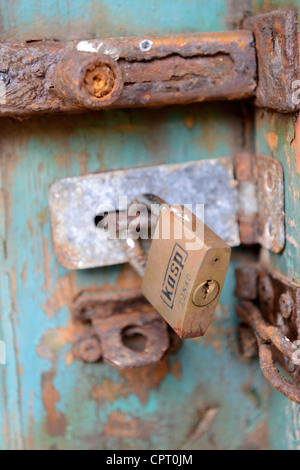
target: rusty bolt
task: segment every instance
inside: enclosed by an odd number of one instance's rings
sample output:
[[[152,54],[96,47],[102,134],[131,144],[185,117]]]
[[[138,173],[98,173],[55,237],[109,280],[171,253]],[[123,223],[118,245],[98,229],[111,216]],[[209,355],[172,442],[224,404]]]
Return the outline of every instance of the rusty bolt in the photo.
[[[122,72],[117,62],[107,55],[89,52],[84,52],[72,51],[70,54],[65,56],[58,62],[54,71],[53,80],[55,90],[62,99],[71,103],[88,108],[101,108],[112,104],[121,94],[123,86]]]
[[[96,335],[87,335],[80,338],[77,342],[75,346],[75,351],[80,360],[87,363],[94,363],[100,360],[102,356],[102,352],[100,342]]]
[[[290,318],[293,312],[293,307],[294,305],[293,300],[290,293],[288,292],[284,292],[280,297],[279,302],[280,312],[283,318],[287,320]]]

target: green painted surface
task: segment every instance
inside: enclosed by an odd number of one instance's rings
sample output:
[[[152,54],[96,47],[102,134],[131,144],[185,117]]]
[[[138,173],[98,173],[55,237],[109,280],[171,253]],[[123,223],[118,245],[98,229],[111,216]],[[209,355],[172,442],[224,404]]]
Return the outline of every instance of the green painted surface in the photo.
[[[2,119],[0,141],[0,261],[1,271],[0,294],[0,338],[7,342],[7,365],[0,368],[0,448],[69,449],[136,448],[182,448],[192,435],[202,416],[204,407],[217,407],[218,411],[209,431],[194,442],[193,447],[228,449],[266,447],[281,448],[298,447],[297,434],[291,424],[295,412],[280,395],[273,393],[263,377],[256,361],[248,363],[239,359],[235,335],[237,319],[234,310],[234,267],[246,254],[240,251],[235,252],[218,311],[207,336],[200,341],[185,341],[181,350],[158,368],[145,372],[121,373],[105,365],[84,365],[72,358],[73,327],[70,321],[69,303],[82,288],[113,286],[117,283],[130,283],[130,272],[119,267],[70,274],[59,265],[53,252],[47,200],[49,186],[55,181],[67,176],[76,176],[98,170],[219,157],[235,154],[244,145],[240,104],[209,104],[151,110],[112,111],[82,116],[38,118],[21,122]],[[51,1],[44,4],[36,0],[11,2],[0,0],[1,39],[14,40],[42,37],[65,39],[181,32],[227,30],[234,3],[241,9],[250,2],[229,2],[218,0],[208,7],[203,0],[103,1]],[[268,122],[262,122],[257,144],[262,153],[269,154],[263,135],[269,128]],[[294,273],[299,272],[295,264],[284,255],[280,259],[280,267]],[[291,123],[282,121],[278,126],[282,135],[279,145],[284,145],[284,136]]]
[[[256,152],[264,155],[274,157],[281,163],[284,173],[285,197],[286,245],[281,255],[273,255],[269,253],[264,253],[264,258],[268,260],[273,267],[296,282],[300,283],[300,233],[299,229],[300,219],[300,206],[299,195],[300,181],[299,168],[296,172],[294,118],[290,116],[283,116],[276,113],[257,111],[256,116]],[[300,450],[300,406],[290,402],[278,393],[274,392],[271,403],[269,424],[270,434],[270,444],[273,449],[285,449]],[[254,9],[266,11],[272,9],[292,4],[300,9],[300,1],[287,2],[270,0],[270,2],[262,1],[254,1]]]
[[[152,0],[148,1],[134,0],[120,0],[113,2],[106,0],[77,0],[69,3],[64,0],[50,0],[46,2],[40,2],[36,0],[18,0],[14,2],[6,0],[0,0],[0,15],[1,39],[18,40],[24,40],[32,38],[57,38],[62,40],[91,38],[105,36],[125,36],[149,34],[167,34],[184,32],[215,31],[221,31],[227,28],[224,21],[228,13],[227,2],[223,0],[214,0],[207,9],[207,2],[203,0],[184,1],[180,0]]]
[[[156,389],[148,383],[142,385],[139,394],[132,393],[126,377],[109,367],[102,365],[87,366],[75,361],[68,365],[72,344],[65,339],[70,319],[68,305],[77,292],[84,287],[100,287],[104,283],[114,285],[120,274],[121,267],[70,274],[58,264],[52,248],[47,199],[48,188],[53,181],[66,176],[84,174],[92,171],[118,167],[173,162],[229,155],[242,143],[242,129],[236,118],[239,112],[239,105],[197,105],[184,108],[167,108],[163,110],[107,112],[86,117],[36,119],[19,123],[5,120],[2,124],[2,184],[6,217],[4,221],[1,263],[6,281],[1,287],[3,301],[1,305],[2,335],[8,345],[8,363],[2,370],[4,407],[8,407],[10,446],[42,448],[48,447],[109,448],[125,446],[172,448],[181,447],[199,420],[199,414],[203,406],[221,407],[212,430],[218,448],[237,448],[243,446],[254,428],[263,424],[268,404],[264,397],[270,392],[255,362],[250,366],[239,361],[234,338],[233,272],[228,278],[217,319],[207,339],[200,342],[187,341],[176,357],[170,357],[169,370],[176,361],[181,371],[180,379],[171,373],[166,375]],[[119,437],[113,421],[109,433],[106,427],[117,415],[131,417],[138,428],[135,439]],[[96,385],[109,389],[108,395],[94,400]],[[124,396],[109,397],[122,384]],[[138,427],[148,421],[151,434]],[[52,406],[55,411],[54,420],[48,416]],[[6,447],[4,425],[1,446]],[[205,439],[198,446],[212,446]],[[43,395],[50,392],[50,405]],[[237,410],[236,403],[242,404]]]
[[[261,113],[257,112],[257,125],[256,144],[257,152],[263,155],[275,157],[281,164],[284,171],[286,227],[286,243],[284,251],[279,255],[270,255],[271,263],[289,277],[297,282],[300,282],[300,258],[299,254],[300,238],[299,226],[300,216],[299,191],[300,178],[296,171],[295,162],[295,150],[293,149],[294,129],[292,118],[270,113]]]
[[[285,201],[286,243],[282,254],[276,255],[265,252],[263,257],[269,260],[270,264],[285,275],[296,282],[300,283],[300,255],[299,251],[300,243],[300,233],[299,229],[300,217],[299,191],[300,183],[300,178],[296,171],[294,142],[294,130],[293,119],[289,116],[282,116],[275,113],[259,112],[258,110],[256,118],[256,151],[263,155],[275,157],[281,164],[284,172]],[[297,415],[296,406],[299,414],[300,407],[295,404],[293,408],[288,401],[282,396],[276,393],[271,410],[270,419],[271,441],[273,448],[284,448],[300,449],[300,425],[299,418],[293,418]],[[277,429],[285,429],[286,433],[282,436]]]

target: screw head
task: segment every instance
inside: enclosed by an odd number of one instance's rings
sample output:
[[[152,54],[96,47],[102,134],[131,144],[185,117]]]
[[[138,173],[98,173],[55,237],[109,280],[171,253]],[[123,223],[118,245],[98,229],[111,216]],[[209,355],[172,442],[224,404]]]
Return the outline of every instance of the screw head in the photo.
[[[102,355],[101,347],[100,342],[97,337],[93,335],[93,336],[84,337],[79,340],[76,346],[76,351],[80,359],[84,362],[89,363],[93,363],[97,362],[101,359]]]
[[[217,281],[213,280],[207,280],[199,286],[196,289],[193,296],[193,302],[195,306],[200,307],[204,307],[210,305],[217,297],[219,293],[220,289],[219,283]]]
[[[101,99],[111,94],[115,86],[116,78],[114,72],[107,64],[96,63],[88,66],[86,70],[83,83],[86,90],[91,96],[96,98]]]

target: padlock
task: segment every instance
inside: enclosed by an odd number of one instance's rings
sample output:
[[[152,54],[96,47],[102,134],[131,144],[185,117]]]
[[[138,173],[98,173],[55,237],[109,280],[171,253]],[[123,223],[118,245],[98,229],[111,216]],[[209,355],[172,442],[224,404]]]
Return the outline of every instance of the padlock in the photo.
[[[133,238],[129,233],[126,241],[130,262],[135,269],[143,278],[142,293],[181,338],[194,338],[203,336],[208,328],[219,300],[224,283],[230,260],[231,248],[185,206],[168,206],[159,198],[153,195],[143,195],[135,200],[132,204],[143,204],[158,219],[149,254],[147,258],[139,240]]]

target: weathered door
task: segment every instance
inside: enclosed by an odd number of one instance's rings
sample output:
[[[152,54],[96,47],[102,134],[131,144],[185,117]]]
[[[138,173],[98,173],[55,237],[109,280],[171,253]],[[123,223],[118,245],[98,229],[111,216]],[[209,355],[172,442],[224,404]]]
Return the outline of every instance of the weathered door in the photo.
[[[103,111],[74,115],[53,115],[23,119],[1,118],[0,149],[0,260],[1,270],[0,293],[0,339],[6,343],[6,365],[0,365],[0,449],[300,449],[300,408],[272,389],[263,376],[257,361],[243,361],[238,353],[236,334],[237,317],[234,308],[234,267],[242,261],[256,259],[256,251],[241,248],[235,249],[219,307],[209,333],[202,340],[187,340],[176,354],[167,357],[157,366],[120,372],[104,364],[83,364],[74,358],[73,348],[76,326],[70,316],[70,304],[82,289],[116,290],[140,286],[140,280],[128,265],[83,271],[68,271],[59,264],[53,250],[47,192],[51,184],[65,177],[84,175],[95,171],[234,156],[248,145],[245,130],[246,105],[238,101],[157,108]],[[41,2],[37,0],[0,0],[0,40],[11,43],[44,38],[62,40],[198,32],[223,31],[237,28],[244,15],[291,4],[287,1],[254,1],[216,0],[208,5],[204,0],[154,0],[150,2],[135,0],[86,0]],[[287,245],[281,255],[269,255],[270,264],[292,279],[300,283],[300,211],[299,206],[300,170],[300,126],[295,116],[255,110],[255,128],[250,136],[258,154],[277,158],[284,168],[286,209]],[[200,433],[198,425],[203,419],[205,424]]]

